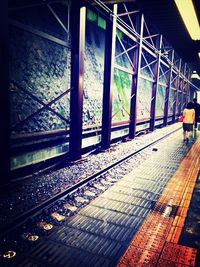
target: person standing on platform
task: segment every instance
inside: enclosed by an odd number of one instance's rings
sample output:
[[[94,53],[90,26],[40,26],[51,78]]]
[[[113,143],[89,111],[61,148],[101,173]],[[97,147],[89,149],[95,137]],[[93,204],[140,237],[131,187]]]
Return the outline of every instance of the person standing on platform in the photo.
[[[193,107],[195,111],[195,121],[194,128],[197,129],[197,125],[199,121],[200,123],[200,104],[197,103],[197,99],[195,97],[193,100]]]
[[[193,103],[191,102],[189,102],[186,107],[183,111],[183,134],[184,142],[188,143],[189,142],[189,138],[192,131],[193,133],[193,127],[195,119],[195,111],[193,107]]]

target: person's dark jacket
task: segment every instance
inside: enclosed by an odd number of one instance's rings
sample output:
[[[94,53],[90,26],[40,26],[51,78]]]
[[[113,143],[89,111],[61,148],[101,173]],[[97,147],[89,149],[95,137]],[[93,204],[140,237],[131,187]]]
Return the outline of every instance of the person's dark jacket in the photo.
[[[200,104],[196,103],[193,103],[193,106],[195,110],[195,118],[199,118],[200,116]]]

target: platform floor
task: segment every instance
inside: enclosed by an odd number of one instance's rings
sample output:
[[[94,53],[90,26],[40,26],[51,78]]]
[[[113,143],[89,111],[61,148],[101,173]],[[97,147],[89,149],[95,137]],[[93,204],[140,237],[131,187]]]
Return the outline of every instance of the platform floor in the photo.
[[[156,144],[153,148],[150,156],[137,166],[133,166],[133,170],[99,196],[93,200],[76,214],[63,220],[61,224],[57,224],[47,235],[42,236],[22,252],[16,264],[8,259],[5,266],[33,267],[104,266],[150,266],[200,266],[199,254],[200,250],[199,213],[200,205],[199,189],[200,179],[199,175],[200,165],[200,137],[197,131],[195,138],[188,146],[182,142],[182,132],[181,130]]]

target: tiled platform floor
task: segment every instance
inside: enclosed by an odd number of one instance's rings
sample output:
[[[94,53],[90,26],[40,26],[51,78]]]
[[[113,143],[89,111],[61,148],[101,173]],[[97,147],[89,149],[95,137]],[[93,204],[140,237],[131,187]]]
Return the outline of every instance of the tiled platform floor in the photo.
[[[8,260],[5,266],[33,267],[84,266],[185,266],[195,266],[195,262],[197,250],[191,247],[179,245],[179,238],[184,225],[193,190],[200,166],[199,158],[200,152],[200,139],[197,139],[195,143],[189,151],[182,142],[182,133],[179,131],[165,140],[156,145],[156,149],[151,157],[138,166],[133,166],[133,171],[127,175],[97,198],[92,201],[78,213],[72,217],[66,218],[61,224],[57,224],[50,230],[48,235],[40,236],[38,240],[29,246],[29,250],[25,250],[19,256],[17,261]],[[187,154],[180,165],[180,159],[187,153]]]

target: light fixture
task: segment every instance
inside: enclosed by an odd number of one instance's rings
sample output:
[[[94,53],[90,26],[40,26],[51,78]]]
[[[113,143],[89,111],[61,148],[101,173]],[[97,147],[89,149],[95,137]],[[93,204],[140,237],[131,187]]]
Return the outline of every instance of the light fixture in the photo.
[[[200,59],[200,52],[198,52],[198,55]]]
[[[199,75],[197,73],[193,73],[191,76],[192,79],[200,79]]]
[[[200,40],[200,28],[198,20],[194,7],[192,0],[174,0],[181,16],[186,27],[190,35],[193,40]]]

